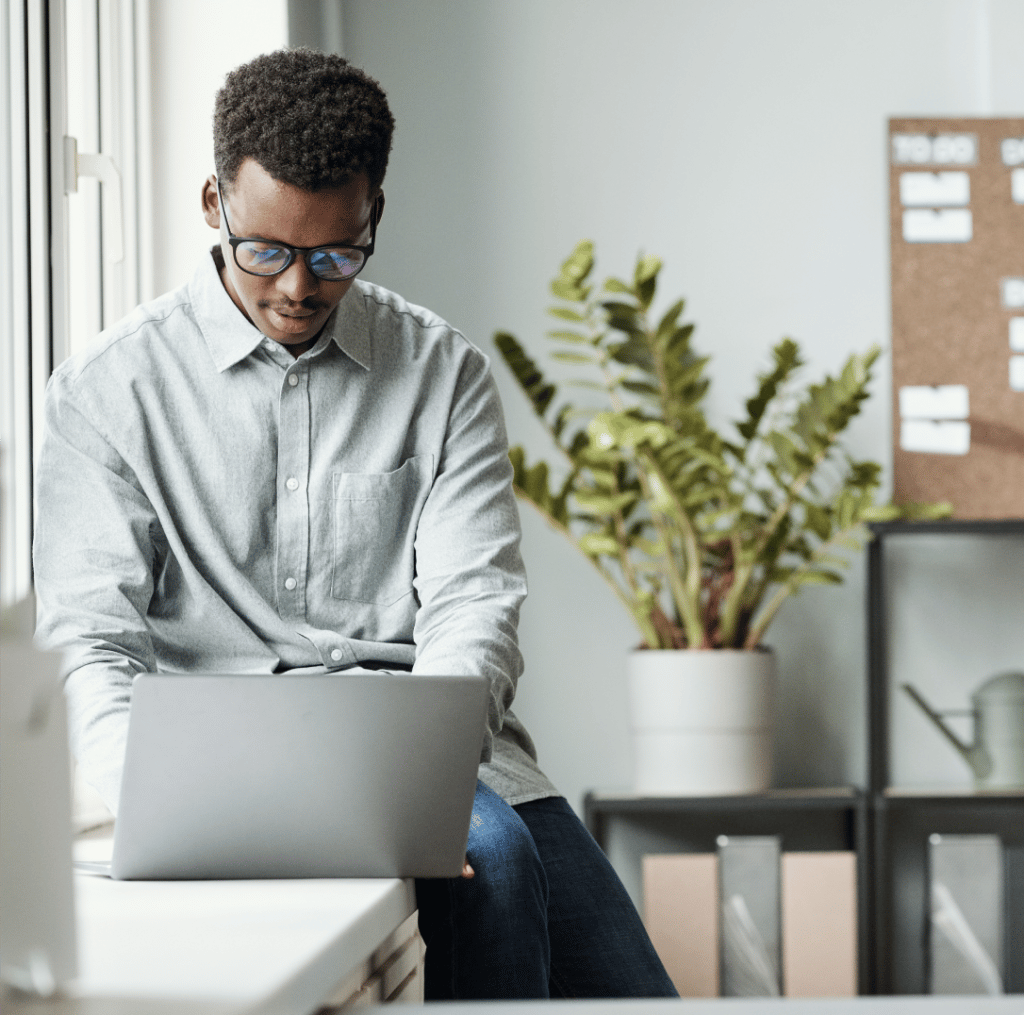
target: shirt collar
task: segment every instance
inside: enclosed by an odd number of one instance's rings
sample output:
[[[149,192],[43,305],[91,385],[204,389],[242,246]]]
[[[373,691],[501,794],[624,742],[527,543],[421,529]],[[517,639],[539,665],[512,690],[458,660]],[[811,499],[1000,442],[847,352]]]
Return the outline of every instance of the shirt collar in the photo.
[[[190,296],[197,320],[217,370],[221,372],[236,364],[255,350],[263,339],[262,333],[242,314],[226,291],[220,277],[219,268],[222,263],[220,248],[215,245],[197,268],[190,285]]]
[[[218,373],[222,372],[251,354],[265,338],[236,306],[223,285],[219,271],[222,261],[220,247],[214,246],[198,267],[190,285],[191,300],[200,327]],[[325,324],[323,333],[311,352],[319,352],[326,348],[323,338],[328,337],[355,362],[369,371],[372,359],[363,285],[358,278]]]
[[[368,285],[357,278],[325,325],[325,332],[329,332],[337,347],[357,364],[369,371],[372,366],[372,350],[368,316],[366,305]]]

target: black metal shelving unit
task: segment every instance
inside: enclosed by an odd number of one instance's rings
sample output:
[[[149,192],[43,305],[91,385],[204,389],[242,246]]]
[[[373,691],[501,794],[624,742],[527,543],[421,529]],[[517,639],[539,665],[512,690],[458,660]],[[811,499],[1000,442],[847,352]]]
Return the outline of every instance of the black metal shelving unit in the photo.
[[[867,552],[867,726],[868,784],[865,791],[853,788],[776,790],[752,796],[668,798],[597,792],[585,794],[585,824],[606,852],[612,823],[619,821],[646,831],[657,840],[676,844],[679,851],[712,852],[718,835],[779,835],[785,850],[855,850],[858,878],[858,981],[860,994],[921,994],[927,992],[927,847],[930,834],[999,834],[1005,857],[1006,917],[1004,988],[1012,993],[1024,992],[1024,792],[910,792],[890,786],[889,633],[885,561],[886,541],[891,537],[930,535],[1005,536],[1024,537],[1024,520],[950,520],[874,524]]]
[[[875,826],[873,853],[870,864],[874,871],[875,903],[874,962],[877,994],[923,994],[928,992],[927,919],[929,904],[927,869],[928,840],[931,834],[997,834],[1002,841],[1004,853],[1004,991],[1017,994],[1024,991],[1024,793],[940,794],[902,793],[891,789],[875,798],[872,808]]]
[[[748,796],[688,797],[649,797],[627,794],[589,792],[584,799],[585,823],[603,849],[607,849],[611,822],[621,820],[646,829],[673,843],[679,852],[715,852],[718,835],[778,835],[784,851],[853,851],[857,859],[858,909],[862,915],[871,911],[870,881],[866,865],[869,855],[866,794],[852,787],[837,788],[775,790]],[[871,948],[868,937],[869,921],[862,918],[858,924],[858,981],[860,994],[872,992]]]
[[[867,550],[868,696],[868,775],[870,851],[866,866],[872,883],[872,946],[873,992],[884,994],[919,994],[927,992],[927,845],[930,834],[998,834],[1003,842],[1005,901],[1004,988],[1009,992],[1024,992],[1024,792],[917,792],[891,787],[890,699],[889,636],[885,546],[890,537],[948,535],[987,538],[998,536],[1024,537],[1024,520],[1003,520],[955,520],[879,523],[871,526],[873,537]]]

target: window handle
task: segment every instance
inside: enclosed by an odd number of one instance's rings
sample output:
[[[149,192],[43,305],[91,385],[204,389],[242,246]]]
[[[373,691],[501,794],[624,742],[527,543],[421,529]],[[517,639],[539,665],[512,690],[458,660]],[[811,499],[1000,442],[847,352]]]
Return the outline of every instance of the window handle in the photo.
[[[103,213],[104,217],[103,240],[108,253],[108,258],[113,264],[123,261],[122,187],[120,173],[111,156],[94,153],[79,153],[76,137],[64,136],[64,159],[65,193],[77,193],[79,176],[96,177],[104,187]]]

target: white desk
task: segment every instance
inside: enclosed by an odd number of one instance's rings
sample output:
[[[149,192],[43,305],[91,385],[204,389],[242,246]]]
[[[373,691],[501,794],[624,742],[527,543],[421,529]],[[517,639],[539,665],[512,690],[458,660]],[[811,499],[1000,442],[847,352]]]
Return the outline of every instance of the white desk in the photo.
[[[467,1002],[429,1005],[430,1015],[1024,1015],[1024,995],[1009,997],[871,997],[819,999],[742,999],[732,998],[665,1000],[549,1001],[520,1003]]]
[[[78,874],[75,879],[80,978],[76,989],[81,1000],[61,1004],[15,1005],[13,1012],[67,1012],[210,1013],[244,1012],[265,1015],[307,1015],[323,1005],[353,1000],[415,999],[422,988],[422,946],[416,928],[413,882],[394,879],[172,882],[117,882],[105,877]],[[109,853],[109,840],[76,843],[76,857],[95,860]]]

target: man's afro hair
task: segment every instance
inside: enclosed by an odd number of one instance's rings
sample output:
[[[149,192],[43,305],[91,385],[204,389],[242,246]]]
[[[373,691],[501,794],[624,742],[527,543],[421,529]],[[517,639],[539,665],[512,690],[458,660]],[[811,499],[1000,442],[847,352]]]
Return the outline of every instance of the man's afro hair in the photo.
[[[342,186],[360,172],[368,176],[372,195],[383,181],[391,148],[394,120],[380,84],[340,56],[299,47],[264,54],[230,72],[216,97],[214,113],[214,158],[219,179],[226,190],[230,190],[245,159],[252,158],[273,178],[309,192]]]

